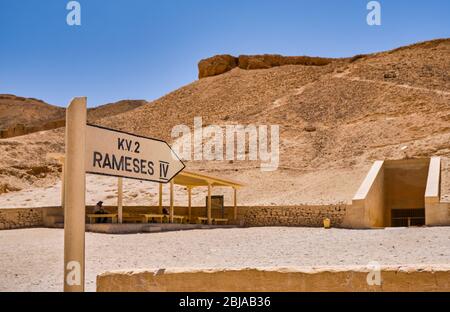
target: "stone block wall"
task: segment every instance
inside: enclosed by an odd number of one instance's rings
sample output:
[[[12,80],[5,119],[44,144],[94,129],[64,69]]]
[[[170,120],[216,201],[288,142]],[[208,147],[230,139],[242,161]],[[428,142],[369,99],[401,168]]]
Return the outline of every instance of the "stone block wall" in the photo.
[[[234,208],[229,206],[225,207],[223,217],[228,219],[230,224],[238,224],[250,227],[259,226],[292,226],[323,227],[323,219],[327,218],[331,219],[331,225],[334,227],[341,227],[346,213],[347,205],[343,204],[336,204],[334,205],[323,205],[311,206],[307,205],[293,206],[238,206],[238,220],[234,223]],[[154,206],[150,207],[138,206],[134,207],[124,207],[122,212],[131,214],[148,213],[159,213],[159,208]],[[206,207],[192,207],[191,211],[192,219],[199,217],[206,217]],[[174,215],[188,215],[188,207],[176,206],[174,209]],[[212,218],[222,218],[222,212],[216,209],[212,209]],[[105,208],[112,213],[116,213],[118,208],[111,206]],[[88,213],[94,208],[89,206],[87,209]],[[163,207],[169,209],[168,205]]]
[[[266,206],[238,207],[238,219],[234,220],[234,207],[225,207],[223,217],[228,219],[230,224],[235,224],[249,227],[262,226],[290,226],[323,227],[323,219],[330,218],[332,227],[341,227],[346,213],[347,206],[344,204],[337,204],[335,205],[309,206]],[[50,215],[63,215],[61,208],[55,207],[51,208],[42,208],[4,209],[0,209],[0,230],[5,229],[13,229],[45,226],[45,219]],[[151,206],[138,206],[134,207],[124,207],[122,212],[131,214],[154,213],[159,213],[159,207]],[[206,207],[192,207],[191,213],[193,221],[197,217],[206,217]],[[175,215],[188,215],[188,207],[177,206],[174,211]],[[212,218],[222,218],[222,213],[218,210],[212,210]],[[107,205],[106,209],[111,213],[117,213],[117,207]],[[86,214],[93,212],[93,206],[86,207]]]
[[[0,230],[9,229],[29,228],[34,227],[38,227],[43,226],[43,209],[38,208],[36,209],[0,209]]]
[[[302,206],[296,206],[260,207],[240,207],[238,211],[238,218],[242,220],[245,226],[293,226],[316,227],[322,227],[324,218],[330,218],[332,227],[339,227],[342,225],[346,212],[347,205],[343,204],[338,204],[334,205]]]

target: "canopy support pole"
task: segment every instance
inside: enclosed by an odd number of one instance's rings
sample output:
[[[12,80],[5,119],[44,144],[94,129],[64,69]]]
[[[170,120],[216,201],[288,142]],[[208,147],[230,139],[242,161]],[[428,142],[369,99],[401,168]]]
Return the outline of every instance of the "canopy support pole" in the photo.
[[[163,210],[162,212],[163,209],[162,208],[162,199],[163,187],[162,183],[159,183],[159,214],[162,214]]]
[[[190,186],[187,187],[188,193],[188,218],[190,223],[192,223],[191,217],[192,215],[192,187]]]
[[[118,195],[117,200],[118,218],[118,223],[121,224],[122,224],[123,220],[123,179],[124,178],[120,177],[118,179]]]
[[[211,213],[211,191],[212,187],[211,183],[208,183],[208,198],[207,213],[208,225],[210,225],[212,224]]]
[[[233,212],[234,220],[237,221],[237,217],[238,213],[237,208],[237,189],[235,188],[233,188],[234,192],[233,200],[234,202],[234,208]]]
[[[170,183],[170,215],[170,223],[173,223],[174,209],[174,184],[173,179]]]

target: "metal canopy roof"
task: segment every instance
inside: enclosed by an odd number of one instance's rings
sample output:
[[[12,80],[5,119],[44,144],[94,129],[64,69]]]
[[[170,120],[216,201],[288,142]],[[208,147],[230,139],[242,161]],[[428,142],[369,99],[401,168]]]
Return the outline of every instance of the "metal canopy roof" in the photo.
[[[173,178],[174,184],[194,187],[212,185],[210,186],[228,187],[239,188],[244,186],[244,184],[233,181],[228,179],[220,178],[198,173],[184,170]]]

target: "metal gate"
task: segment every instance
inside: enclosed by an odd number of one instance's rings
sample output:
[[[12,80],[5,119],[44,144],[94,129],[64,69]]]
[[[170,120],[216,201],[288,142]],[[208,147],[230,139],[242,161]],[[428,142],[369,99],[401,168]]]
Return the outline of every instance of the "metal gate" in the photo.
[[[425,209],[392,209],[391,214],[392,217],[391,222],[392,227],[400,227],[421,226],[425,226]]]

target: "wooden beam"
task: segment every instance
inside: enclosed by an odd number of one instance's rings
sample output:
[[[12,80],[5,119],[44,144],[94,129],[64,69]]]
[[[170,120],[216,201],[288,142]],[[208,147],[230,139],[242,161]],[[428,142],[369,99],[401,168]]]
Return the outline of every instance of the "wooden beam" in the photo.
[[[197,186],[206,186],[205,182],[206,183],[213,183],[217,185],[215,186],[225,186],[234,187],[238,188],[244,186],[243,184],[230,180],[222,179],[223,178],[214,177],[198,173],[191,172],[184,170],[177,176],[180,178],[184,177],[188,177],[204,182],[199,184],[202,184]],[[182,185],[186,186],[189,184],[184,184],[176,183]]]
[[[170,219],[170,223],[173,223],[174,207],[174,184],[173,179],[170,183],[170,210],[169,215]]]
[[[211,213],[211,193],[212,185],[210,184],[208,184],[208,198],[207,213],[208,225],[210,225],[212,224]]]
[[[120,177],[118,179],[118,195],[117,200],[118,218],[118,223],[121,224],[122,224],[123,220],[123,179],[124,178]]]

